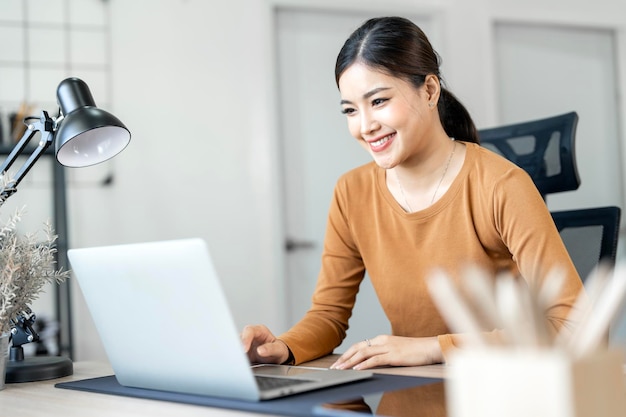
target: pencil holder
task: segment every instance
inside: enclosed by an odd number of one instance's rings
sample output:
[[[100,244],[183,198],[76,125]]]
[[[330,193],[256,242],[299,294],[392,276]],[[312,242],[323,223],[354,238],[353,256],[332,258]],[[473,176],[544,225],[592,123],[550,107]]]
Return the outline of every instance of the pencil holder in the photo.
[[[626,415],[626,387],[622,352],[617,350],[602,350],[578,359],[560,349],[493,348],[468,349],[450,353],[446,389],[447,408],[450,417],[503,417],[543,417],[622,417]]]

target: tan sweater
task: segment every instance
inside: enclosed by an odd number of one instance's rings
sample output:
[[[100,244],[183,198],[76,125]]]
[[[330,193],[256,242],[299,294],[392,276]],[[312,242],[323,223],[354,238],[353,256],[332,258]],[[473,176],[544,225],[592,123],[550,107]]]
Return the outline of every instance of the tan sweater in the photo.
[[[467,143],[467,152],[463,167],[444,196],[427,209],[409,214],[402,209],[385,186],[385,171],[372,162],[344,174],[337,183],[329,212],[321,268],[311,307],[304,318],[279,338],[289,346],[297,364],[330,353],[343,341],[360,283],[367,271],[380,302],[390,322],[393,335],[414,337],[437,336],[445,355],[451,347],[460,345],[460,338],[451,335],[428,293],[425,279],[434,268],[443,268],[450,276],[461,279],[465,265],[472,264],[492,272],[507,270],[524,277],[530,283],[539,285],[553,267],[558,266],[565,269],[567,279],[560,297],[546,312],[547,319],[556,330],[563,324],[582,284],[544,202],[527,173],[509,161],[476,144]]]

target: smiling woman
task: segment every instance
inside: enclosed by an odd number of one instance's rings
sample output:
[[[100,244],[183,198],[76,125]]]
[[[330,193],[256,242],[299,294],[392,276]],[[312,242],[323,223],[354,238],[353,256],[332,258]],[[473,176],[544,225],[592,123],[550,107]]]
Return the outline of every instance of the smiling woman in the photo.
[[[383,21],[372,19],[355,31],[345,44],[337,59],[335,70],[336,81],[341,93],[342,112],[348,117],[349,132],[371,153],[374,160],[380,167],[393,170],[387,185],[397,201],[409,212],[420,210],[432,205],[445,191],[460,168],[464,150],[459,151],[451,169],[457,146],[450,138],[468,142],[479,143],[477,132],[469,113],[453,94],[443,87],[439,67],[439,58],[423,31],[407,19],[394,19],[395,33],[404,33],[403,37],[395,36],[393,42],[389,42],[391,36]]]
[[[349,347],[331,367],[338,369],[420,365],[445,361],[447,352],[463,345],[463,336],[451,333],[429,295],[428,280],[437,269],[460,282],[469,266],[485,270],[492,284],[500,272],[507,271],[526,281],[530,287],[541,286],[551,270],[558,268],[564,272],[564,283],[559,293],[545,311],[545,320],[553,333],[567,324],[567,317],[582,285],[545,204],[529,176],[513,163],[480,146],[473,121],[461,103],[442,86],[438,57],[422,30],[407,19],[395,17],[369,19],[348,38],[336,61],[336,80],[350,133],[370,154],[374,161],[345,173],[337,182],[329,213],[320,272],[311,308],[300,321],[278,338],[264,326],[246,326],[241,334],[251,362],[303,362],[332,352],[344,339],[361,282],[367,272],[391,326],[391,333],[368,338]]]

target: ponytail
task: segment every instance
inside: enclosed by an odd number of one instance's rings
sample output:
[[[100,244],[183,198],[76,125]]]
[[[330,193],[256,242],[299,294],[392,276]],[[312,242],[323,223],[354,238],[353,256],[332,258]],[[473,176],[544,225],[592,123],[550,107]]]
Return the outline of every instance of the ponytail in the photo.
[[[448,90],[442,86],[438,106],[439,116],[444,129],[448,136],[466,142],[480,143],[479,135],[470,114],[460,101]]]

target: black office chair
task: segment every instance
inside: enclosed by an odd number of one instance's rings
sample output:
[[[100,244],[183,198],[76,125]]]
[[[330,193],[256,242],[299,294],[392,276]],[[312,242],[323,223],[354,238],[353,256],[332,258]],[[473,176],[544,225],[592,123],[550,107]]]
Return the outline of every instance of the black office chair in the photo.
[[[580,276],[583,280],[587,277],[600,260],[612,267],[615,263],[617,250],[621,213],[621,208],[614,206],[562,211],[556,211],[551,213],[558,230]]]
[[[493,128],[479,130],[481,145],[502,155],[528,172],[545,200],[547,194],[575,190],[580,184],[575,155],[575,135],[578,118],[576,111],[551,117]],[[611,265],[615,264],[621,213],[621,208],[612,206],[586,209],[579,209],[553,212],[552,216],[581,278],[585,279],[593,268],[602,260]]]
[[[580,186],[580,180],[576,164],[575,149],[575,136],[578,117],[576,111],[564,114],[537,120],[479,130],[481,145],[498,153],[516,164],[528,172],[545,200],[546,194],[574,190]]]

